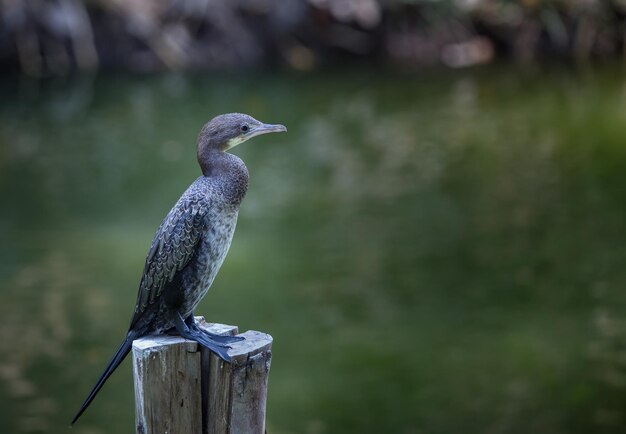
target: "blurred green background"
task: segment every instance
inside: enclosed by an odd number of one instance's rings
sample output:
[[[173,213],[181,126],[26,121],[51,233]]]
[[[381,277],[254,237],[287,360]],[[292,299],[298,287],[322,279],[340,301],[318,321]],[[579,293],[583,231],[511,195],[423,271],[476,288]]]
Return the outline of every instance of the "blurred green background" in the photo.
[[[77,62],[60,71],[40,46],[39,69],[31,69],[2,50],[0,31],[0,58],[4,67],[0,91],[0,433],[62,433],[127,329],[146,252],[157,226],[181,193],[200,173],[195,160],[195,138],[202,124],[216,114],[237,110],[288,127],[289,133],[262,137],[234,149],[250,168],[251,180],[228,259],[197,312],[210,320],[265,331],[275,336],[266,421],[269,434],[378,433],[621,433],[626,431],[626,153],[626,75],[617,50],[612,61],[598,62],[594,49],[571,64],[566,49],[555,65],[548,40],[532,62],[496,48],[488,65],[458,68],[441,58],[428,68],[416,58],[400,66],[392,57],[328,51],[310,43],[294,60],[280,50],[260,55],[261,63],[205,66],[150,64],[147,75],[122,62],[100,62],[101,73],[87,72]],[[124,362],[71,433],[132,432],[134,414],[131,366]],[[492,2],[521,8],[531,19],[551,8],[567,21],[556,2]],[[332,2],[308,2],[308,11],[329,13]],[[379,6],[381,29],[395,14]],[[430,11],[422,2],[396,2]],[[417,20],[417,33],[430,28]],[[442,24],[461,15],[443,15]]]

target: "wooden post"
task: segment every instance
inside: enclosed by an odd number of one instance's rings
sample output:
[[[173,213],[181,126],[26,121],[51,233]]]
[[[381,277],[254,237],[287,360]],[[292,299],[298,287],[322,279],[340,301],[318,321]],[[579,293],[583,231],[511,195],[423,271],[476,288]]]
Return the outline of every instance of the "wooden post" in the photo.
[[[203,408],[208,419],[204,434],[242,434],[253,433],[264,434],[267,387],[267,383],[271,359],[271,349],[272,339],[270,335],[254,331],[248,331],[242,334],[246,339],[234,345],[228,352],[232,359],[230,363],[225,363],[214,354],[210,354],[208,406]]]
[[[201,365],[200,354],[197,350],[197,344],[178,337],[162,336],[150,336],[134,341],[133,346],[133,363],[136,416],[136,434],[190,432],[201,432],[201,407],[200,403]],[[180,427],[186,427],[183,431]]]
[[[136,434],[192,433],[215,434],[264,434],[267,385],[271,356],[272,336],[254,331],[248,331],[242,334],[247,339],[232,344],[228,352],[232,359],[231,363],[225,363],[195,342],[172,336],[149,336],[136,340],[133,344],[133,367],[135,388]],[[237,327],[220,324],[205,323],[203,317],[197,317],[200,326],[213,333],[228,335],[237,334]]]

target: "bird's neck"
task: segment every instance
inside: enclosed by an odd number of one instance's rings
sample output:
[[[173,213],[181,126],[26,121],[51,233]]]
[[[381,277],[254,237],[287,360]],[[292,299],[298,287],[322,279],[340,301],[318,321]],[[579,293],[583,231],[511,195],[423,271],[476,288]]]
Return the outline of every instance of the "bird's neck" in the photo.
[[[212,150],[200,158],[200,155],[198,159],[204,176],[215,181],[231,203],[239,204],[245,195],[248,185],[248,171],[243,161],[238,157],[232,154],[222,151]]]

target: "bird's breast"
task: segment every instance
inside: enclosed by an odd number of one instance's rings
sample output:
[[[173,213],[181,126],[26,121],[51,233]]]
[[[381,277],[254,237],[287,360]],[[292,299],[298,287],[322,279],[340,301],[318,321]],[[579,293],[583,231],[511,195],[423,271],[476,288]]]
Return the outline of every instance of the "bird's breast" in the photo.
[[[183,309],[185,316],[192,312],[211,286],[225,258],[231,244],[236,225],[238,213],[238,208],[226,203],[211,207],[205,218],[205,229],[200,239],[196,253],[183,277],[183,284],[185,293]]]

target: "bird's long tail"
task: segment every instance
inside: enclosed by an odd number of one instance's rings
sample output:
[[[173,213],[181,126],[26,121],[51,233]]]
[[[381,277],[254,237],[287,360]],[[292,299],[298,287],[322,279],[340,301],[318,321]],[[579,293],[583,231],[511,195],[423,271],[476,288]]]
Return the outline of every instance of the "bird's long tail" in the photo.
[[[91,403],[106,381],[129,353],[132,346],[133,340],[137,338],[141,334],[136,331],[131,330],[126,337],[110,361],[108,365],[99,378],[77,413],[71,422],[72,426],[79,418]]]

